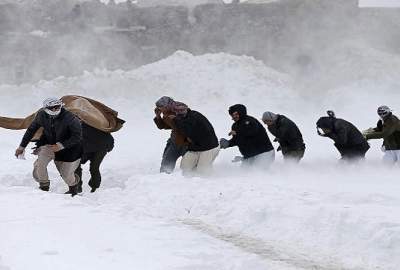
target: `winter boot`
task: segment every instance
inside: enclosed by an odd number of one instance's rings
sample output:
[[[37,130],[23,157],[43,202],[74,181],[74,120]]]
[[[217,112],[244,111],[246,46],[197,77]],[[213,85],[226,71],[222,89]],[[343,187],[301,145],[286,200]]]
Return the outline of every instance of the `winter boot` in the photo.
[[[47,191],[45,192],[49,191],[49,184],[47,183],[39,183],[39,189],[43,191]]]
[[[92,187],[90,192],[93,193],[95,192],[97,188],[96,187]]]
[[[69,186],[69,190],[63,194],[71,194],[72,197],[78,194],[78,184],[77,184],[73,186]]]

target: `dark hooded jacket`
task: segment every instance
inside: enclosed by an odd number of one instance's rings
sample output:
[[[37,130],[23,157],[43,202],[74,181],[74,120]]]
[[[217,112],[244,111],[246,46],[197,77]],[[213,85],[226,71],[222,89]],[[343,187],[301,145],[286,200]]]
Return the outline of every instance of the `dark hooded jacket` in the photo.
[[[302,135],[296,124],[292,121],[286,117],[282,115],[278,115],[278,117],[273,125],[268,126],[268,129],[277,139],[284,155],[289,152],[301,150],[305,150],[305,146]]]
[[[264,127],[258,120],[251,116],[247,115],[247,111],[245,106],[241,104],[237,104],[229,107],[229,114],[232,114],[234,112],[238,112],[240,116],[240,120],[236,122],[232,125],[232,131],[235,131],[236,133],[229,142],[229,147],[238,146],[241,153],[245,159],[250,158],[262,153],[270,151],[274,149],[266,131]]]
[[[400,121],[397,117],[392,114],[390,114],[386,119],[378,121],[377,128],[375,128],[373,132],[366,135],[367,139],[378,139],[383,138],[383,144],[386,150],[400,150]]]
[[[179,114],[174,118],[173,122],[178,131],[189,140],[188,151],[200,152],[198,151],[207,151],[217,147],[219,144],[214,129],[212,125],[205,116],[198,112],[194,110],[187,109],[187,113],[185,115]]]
[[[50,145],[60,143],[63,145],[64,149],[55,153],[55,161],[73,162],[81,157],[82,149],[82,129],[80,120],[72,113],[62,108],[60,114],[55,117],[50,116],[43,110],[39,110],[35,118],[26,131],[22,140],[20,146],[25,148],[33,137],[38,129],[42,127],[44,132],[36,146]]]
[[[351,155],[355,154],[353,152],[365,153],[370,147],[366,140],[360,131],[351,123],[345,120],[333,117],[321,117],[317,122],[317,128],[326,128],[332,131],[324,136],[331,138],[335,143],[336,147],[342,156]]]

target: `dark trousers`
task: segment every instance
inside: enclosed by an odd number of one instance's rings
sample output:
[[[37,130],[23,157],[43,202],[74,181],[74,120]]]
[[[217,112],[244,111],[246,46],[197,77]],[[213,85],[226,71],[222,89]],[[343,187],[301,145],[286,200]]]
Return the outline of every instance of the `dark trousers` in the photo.
[[[187,150],[187,146],[179,146],[170,138],[169,138],[166,145],[163,153],[161,165],[160,170],[161,173],[172,173],[176,165],[176,163],[177,159],[185,154]]]
[[[107,153],[107,151],[97,151],[99,152],[84,153],[82,159],[82,161],[78,168],[76,169],[75,174],[79,176],[80,180],[79,185],[82,186],[82,171],[81,164],[85,164],[88,161],[90,161],[90,167],[89,171],[91,176],[89,181],[88,184],[92,189],[94,188],[95,189],[99,188],[101,183],[101,179],[100,166],[103,160]]]
[[[370,148],[368,144],[364,144],[349,146],[342,146],[335,143],[335,147],[337,148],[341,155],[341,160],[350,161],[356,161],[361,160],[365,158],[366,153],[369,149]]]
[[[361,160],[365,158],[366,151],[364,150],[355,150],[351,151],[345,151],[341,156],[341,160],[352,161],[356,161]]]
[[[289,151],[284,153],[283,156],[283,157],[285,161],[300,162],[300,160],[304,157],[305,149],[301,149],[299,150]]]

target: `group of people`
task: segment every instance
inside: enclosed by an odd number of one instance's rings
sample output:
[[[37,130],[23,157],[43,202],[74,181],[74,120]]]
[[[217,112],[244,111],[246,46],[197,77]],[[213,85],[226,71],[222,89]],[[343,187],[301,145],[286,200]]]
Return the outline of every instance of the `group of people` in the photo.
[[[275,160],[275,150],[268,135],[266,128],[254,117],[248,115],[246,107],[242,104],[236,104],[230,107],[228,112],[234,122],[229,133],[230,139],[224,138],[218,139],[212,125],[206,117],[199,112],[191,109],[184,103],[176,101],[170,97],[164,96],[156,101],[154,122],[158,128],[171,130],[171,135],[166,144],[162,158],[160,173],[172,173],[179,157],[183,157],[180,165],[183,175],[206,175],[210,173],[213,164],[221,149],[237,146],[242,156],[235,157],[233,161],[241,162],[243,166],[251,166],[268,169]],[[37,155],[37,159],[34,164],[33,177],[39,184],[39,188],[44,191],[49,191],[50,183],[47,166],[53,160],[62,178],[70,189],[65,193],[75,195],[82,192],[82,170],[81,165],[90,160],[90,171],[91,177],[88,183],[93,193],[100,187],[101,179],[100,166],[105,156],[114,148],[114,140],[111,134],[98,129],[82,121],[74,114],[66,109],[62,100],[57,98],[48,98],[43,102],[43,106],[38,112],[26,131],[19,146],[15,152],[15,157],[20,157],[29,143],[41,131],[40,137],[36,139],[33,153]],[[317,122],[317,132],[320,136],[332,139],[343,160],[356,161],[364,158],[366,153],[370,147],[367,140],[383,138],[384,161],[391,164],[400,163],[400,121],[388,106],[380,106],[377,111],[380,118],[376,127],[361,132],[350,122],[336,117],[333,111],[327,111],[328,115],[319,118]],[[281,151],[285,162],[291,162],[298,163],[304,156],[306,147],[301,132],[296,124],[284,115],[266,111],[260,118],[274,138],[274,142],[280,143],[276,151]]]
[[[177,159],[182,156],[181,168],[184,175],[196,173],[206,173],[210,171],[213,162],[221,149],[237,146],[242,156],[235,157],[233,161],[241,161],[243,166],[255,166],[261,168],[269,168],[275,159],[275,150],[263,125],[255,118],[247,114],[247,108],[242,104],[236,104],[230,107],[228,112],[234,122],[229,133],[230,139],[224,138],[218,139],[212,126],[208,119],[200,113],[191,109],[182,102],[174,101],[171,97],[163,96],[156,103],[154,122],[159,129],[172,129],[171,135],[166,144],[162,158],[160,172],[170,173],[175,169]],[[376,127],[362,132],[351,123],[343,119],[337,118],[333,111],[328,111],[326,116],[320,117],[316,123],[318,135],[332,139],[336,148],[339,152],[343,161],[357,161],[363,159],[370,146],[367,141],[371,139],[383,139],[384,162],[392,164],[400,162],[400,121],[388,106],[380,106],[377,111],[380,118]],[[267,111],[261,117],[262,122],[266,125],[269,132],[275,137],[274,142],[280,143],[276,151],[281,151],[285,161],[298,163],[304,156],[306,147],[301,132],[296,124],[286,116]]]
[[[171,97],[163,96],[156,103],[154,122],[159,129],[172,129],[171,135],[165,147],[159,172],[170,173],[174,170],[178,158],[182,156],[181,168],[184,175],[209,173],[213,163],[221,149],[237,146],[242,156],[235,157],[234,162],[242,162],[242,166],[254,166],[267,169],[275,159],[275,150],[263,125],[255,118],[247,114],[247,108],[242,104],[237,104],[230,107],[228,111],[234,122],[229,133],[230,139],[222,138],[218,140],[213,127],[206,117],[199,112],[190,109],[185,103],[174,101]],[[301,132],[295,123],[283,115],[275,114],[271,112],[265,112],[262,117],[262,121],[268,126],[268,130],[275,136],[275,141],[279,142],[278,151],[282,151],[285,160],[299,162],[303,156],[306,148]]]

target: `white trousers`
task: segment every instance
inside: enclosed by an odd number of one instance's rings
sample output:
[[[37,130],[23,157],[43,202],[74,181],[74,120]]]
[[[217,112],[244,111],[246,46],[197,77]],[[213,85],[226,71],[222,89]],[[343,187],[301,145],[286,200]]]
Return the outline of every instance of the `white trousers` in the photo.
[[[200,152],[188,151],[183,157],[180,165],[183,175],[189,176],[198,173],[196,174],[206,175],[210,173],[212,168],[212,164],[218,155],[221,147],[217,147],[207,151],[198,151]]]

